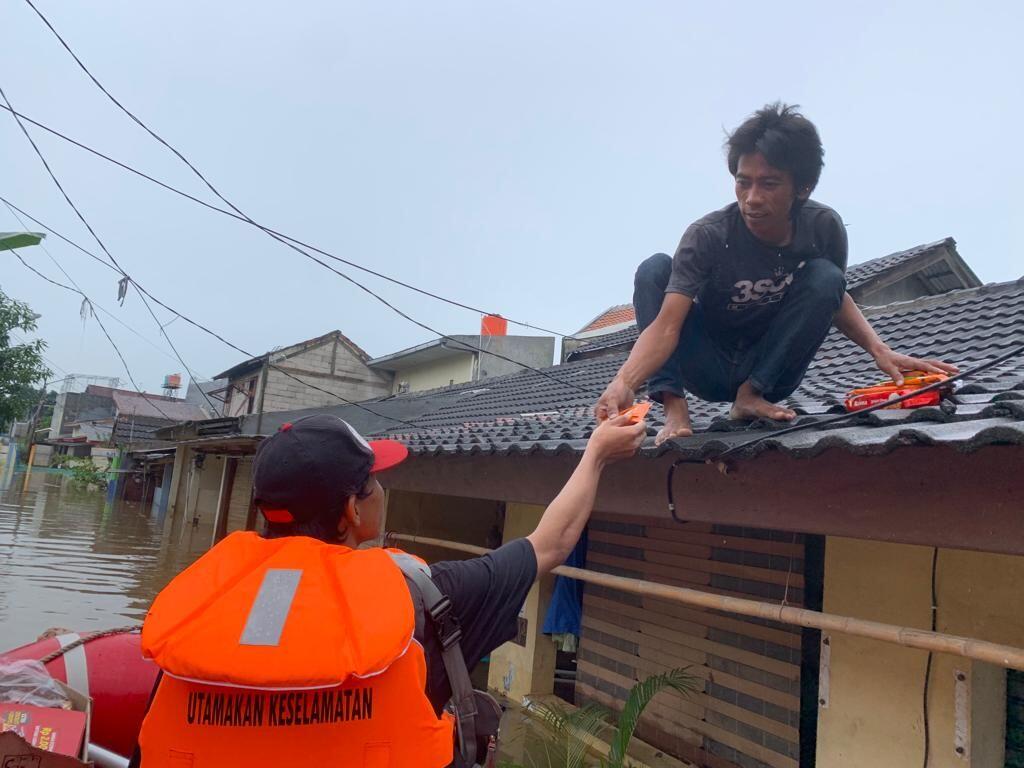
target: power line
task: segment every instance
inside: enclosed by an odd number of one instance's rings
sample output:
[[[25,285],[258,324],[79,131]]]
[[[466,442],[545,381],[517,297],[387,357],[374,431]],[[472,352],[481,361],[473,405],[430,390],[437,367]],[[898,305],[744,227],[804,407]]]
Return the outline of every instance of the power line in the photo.
[[[353,262],[332,255],[294,239],[269,230],[253,220],[220,192],[207,178],[183,153],[173,146],[118,100],[89,69],[49,20],[31,0],[26,0],[27,3],[70,55],[79,67],[93,83],[114,105],[158,142],[171,152],[196,175],[214,195],[233,210],[240,218],[272,235],[277,235],[353,267],[440,301],[481,314],[494,314],[416,287]],[[509,322],[522,327],[531,328],[558,336],[567,336],[531,324],[506,318]]]
[[[268,366],[289,378],[312,389],[335,398],[344,404],[356,407],[379,418],[407,426],[419,431],[419,425],[399,418],[382,414],[360,403],[349,400],[338,394],[301,379],[285,369],[270,362],[268,357]],[[226,339],[220,334],[179,312],[156,297],[134,279],[130,278],[133,285],[155,303],[196,328],[215,338],[227,346],[248,358],[253,358],[258,356]],[[111,265],[86,249],[50,227],[35,217],[14,205],[0,195],[0,200],[10,205],[34,222],[70,245],[83,252],[107,267],[113,269]],[[81,292],[55,281],[31,267],[16,251],[12,251],[26,267],[46,281],[63,288],[80,293],[92,307],[92,302]]]
[[[49,366],[50,366],[66,376],[70,375],[65,369],[58,365],[49,358],[41,353],[39,353],[39,357]],[[25,345],[31,344],[32,342],[19,334],[14,334],[16,340]]]
[[[10,110],[14,119],[34,150],[50,177],[61,193],[66,201],[89,232],[113,265],[123,274],[126,281],[130,281],[130,276],[121,266],[68,194],[53,171],[43,154],[27,129],[15,113],[12,105],[2,87],[0,87],[0,96]],[[176,357],[192,379],[196,381],[196,377],[183,359],[146,299],[143,296],[143,302]],[[216,412],[216,407],[205,391],[199,386],[200,392],[213,412]]]
[[[478,314],[500,316],[514,325],[539,331],[556,336],[574,338],[573,334],[566,334],[475,307],[418,287],[335,254],[255,221],[245,215],[221,208],[173,186],[110,156],[20,112],[14,112],[22,119],[60,139],[96,156],[166,190],[213,211],[250,225],[277,239],[301,246],[328,258],[425,296]],[[1,104],[0,109],[8,109]]]
[[[477,345],[473,345],[443,333],[412,317],[378,294],[350,276],[336,269],[303,248],[308,248],[336,261],[352,265],[362,270],[425,294],[419,289],[341,258],[260,224],[243,215],[236,214],[208,203],[177,189],[68,137],[29,118],[24,119],[29,122],[122,168],[205,207],[249,224],[266,233],[274,239],[359,288],[403,318],[434,335],[468,351],[492,356],[524,369],[530,370],[563,386],[589,395],[600,394],[595,390],[590,390],[500,353],[485,350]],[[7,109],[18,118],[24,118],[22,114],[9,107]],[[557,332],[531,326],[555,335],[562,335]],[[464,308],[479,312],[484,312],[468,306]]]
[[[136,382],[129,366],[124,356],[95,312],[91,311],[92,303],[86,294],[79,288],[69,286],[54,280],[32,267],[20,254],[17,249],[10,250],[25,267],[44,280],[56,286],[81,295],[89,307],[91,316],[95,319],[105,336],[119,358],[133,386],[140,395],[169,421],[175,421],[154,402],[152,401]]]
[[[143,335],[98,303],[92,302],[93,308],[101,311],[111,319],[170,359],[177,360],[170,353],[147,337]],[[23,229],[29,229],[20,215],[31,218],[14,206],[8,201],[0,197],[0,201],[5,205]],[[70,281],[70,276],[45,245],[41,242],[38,246]],[[107,262],[89,253],[90,257],[95,259],[109,269],[116,271],[114,267]]]

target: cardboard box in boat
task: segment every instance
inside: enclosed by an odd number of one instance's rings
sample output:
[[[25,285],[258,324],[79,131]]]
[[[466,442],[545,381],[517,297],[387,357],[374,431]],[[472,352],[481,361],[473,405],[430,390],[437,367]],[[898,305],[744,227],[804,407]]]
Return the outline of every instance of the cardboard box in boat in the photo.
[[[92,700],[61,682],[54,680],[71,703],[71,709],[46,708],[0,702],[0,743],[0,765],[4,768],[68,768],[87,765]]]

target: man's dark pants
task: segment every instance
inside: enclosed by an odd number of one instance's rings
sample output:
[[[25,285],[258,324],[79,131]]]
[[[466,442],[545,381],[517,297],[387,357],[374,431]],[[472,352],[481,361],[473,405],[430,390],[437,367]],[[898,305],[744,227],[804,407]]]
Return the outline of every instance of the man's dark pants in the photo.
[[[665,391],[681,397],[688,391],[706,401],[733,402],[740,386],[748,379],[767,401],[776,402],[790,396],[801,382],[818,349],[827,335],[845,294],[845,278],[841,270],[826,258],[809,259],[795,274],[793,281],[773,318],[759,338],[732,340],[708,327],[701,303],[695,302],[687,315],[676,350],[648,382],[648,395],[660,402]],[[672,258],[663,253],[652,256],[640,265],[635,276],[634,304],[638,326],[641,331],[652,323],[661,309],[672,268]]]

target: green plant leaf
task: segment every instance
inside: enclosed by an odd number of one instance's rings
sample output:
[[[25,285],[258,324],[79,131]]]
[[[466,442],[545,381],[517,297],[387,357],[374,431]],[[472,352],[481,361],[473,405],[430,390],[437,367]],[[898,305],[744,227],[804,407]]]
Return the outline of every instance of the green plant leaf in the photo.
[[[621,714],[608,757],[608,768],[623,768],[628,747],[644,709],[659,692],[666,689],[674,690],[684,695],[688,695],[698,690],[698,679],[687,671],[689,667],[674,669],[662,674],[654,675],[633,685]]]

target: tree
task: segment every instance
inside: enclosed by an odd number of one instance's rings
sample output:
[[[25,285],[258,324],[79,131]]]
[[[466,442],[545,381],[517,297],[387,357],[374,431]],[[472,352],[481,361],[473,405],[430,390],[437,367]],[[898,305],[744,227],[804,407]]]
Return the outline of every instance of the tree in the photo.
[[[12,298],[0,291],[0,425],[5,425],[27,412],[37,404],[39,393],[38,385],[43,383],[52,373],[43,362],[42,354],[46,346],[45,341],[37,340],[26,343],[13,343],[11,332],[17,330],[26,333],[36,331],[36,317],[28,305]]]

